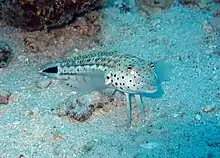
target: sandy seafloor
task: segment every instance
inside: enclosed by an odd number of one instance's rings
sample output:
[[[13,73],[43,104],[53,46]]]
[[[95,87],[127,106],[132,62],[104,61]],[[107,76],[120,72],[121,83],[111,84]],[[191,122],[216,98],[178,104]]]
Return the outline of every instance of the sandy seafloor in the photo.
[[[154,61],[166,58],[174,67],[171,81],[163,84],[164,95],[158,98],[143,98],[146,109],[146,122],[140,121],[139,110],[133,101],[133,112],[134,118],[131,129],[124,126],[126,122],[126,106],[114,107],[109,112],[98,112],[87,121],[83,123],[71,121],[67,118],[57,116],[50,110],[60,105],[69,97],[78,97],[76,95],[63,91],[59,85],[42,89],[36,88],[36,82],[45,78],[38,73],[37,68],[48,60],[38,57],[34,57],[24,52],[20,41],[11,36],[11,32],[17,31],[11,27],[0,28],[1,38],[6,39],[12,42],[15,54],[14,58],[7,68],[0,70],[0,86],[11,91],[14,96],[8,105],[0,105],[0,158],[31,157],[55,157],[59,157],[118,158],[185,158],[220,158],[220,69],[220,59],[218,54],[212,53],[219,43],[216,34],[207,33],[201,24],[204,20],[208,20],[213,16],[208,12],[204,12],[198,9],[175,5],[166,12],[155,14],[151,20],[146,19],[143,15],[133,9],[131,13],[120,14],[118,9],[113,7],[103,9],[104,15],[102,21],[102,32],[104,36],[104,46],[96,48],[92,51],[105,50],[116,50]],[[203,41],[209,36],[214,38],[207,43]],[[204,108],[211,108],[215,109],[207,112]],[[33,115],[28,114],[33,111]]]

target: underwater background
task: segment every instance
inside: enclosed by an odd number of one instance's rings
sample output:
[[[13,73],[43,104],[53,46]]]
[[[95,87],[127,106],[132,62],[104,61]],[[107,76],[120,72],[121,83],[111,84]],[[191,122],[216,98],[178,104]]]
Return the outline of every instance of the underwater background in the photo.
[[[39,158],[167,158],[220,158],[220,153],[220,8],[220,0],[71,0],[56,0],[52,1],[46,0],[0,0],[0,120],[0,158],[24,158],[28,157]],[[100,52],[117,51],[121,53],[130,54],[148,61],[166,60],[173,67],[170,81],[161,83],[162,93],[142,97],[145,110],[145,119],[141,120],[140,111],[134,97],[132,97],[132,122],[131,127],[125,126],[127,119],[126,99],[123,93],[117,92],[111,95],[97,91],[89,93],[76,93],[54,80],[38,73],[39,68],[46,63],[59,59],[66,59],[84,54]]]

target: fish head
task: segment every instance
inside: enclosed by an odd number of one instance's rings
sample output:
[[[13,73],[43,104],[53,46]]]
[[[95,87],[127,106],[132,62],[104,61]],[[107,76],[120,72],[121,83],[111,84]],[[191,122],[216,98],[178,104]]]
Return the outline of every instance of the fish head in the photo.
[[[154,63],[151,62],[149,63],[144,64],[144,66],[136,70],[138,74],[140,74],[138,78],[138,80],[135,80],[135,84],[137,84],[137,90],[141,93],[155,93],[157,91],[158,87],[158,78],[156,72],[155,74],[155,70]]]
[[[157,80],[157,76],[154,70],[154,65],[155,64],[151,63],[150,64],[145,62],[140,64],[137,64],[135,63],[127,65],[125,69],[124,70],[126,71],[121,71],[116,74],[116,73],[111,75],[113,76],[111,79],[113,85],[120,91],[126,92],[129,93],[153,93],[157,91],[158,87]]]

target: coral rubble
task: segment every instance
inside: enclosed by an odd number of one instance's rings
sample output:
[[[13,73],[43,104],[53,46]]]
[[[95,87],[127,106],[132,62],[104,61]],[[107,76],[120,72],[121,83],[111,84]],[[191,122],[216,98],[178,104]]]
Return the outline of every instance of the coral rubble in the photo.
[[[62,57],[66,55],[65,53],[67,48],[69,49],[73,49],[77,51],[92,47],[97,44],[100,44],[101,41],[99,39],[99,34],[101,27],[101,22],[100,24],[101,17],[101,13],[96,11],[94,11],[87,14],[82,17],[76,19],[74,23],[62,28],[58,29],[54,29],[49,32],[45,31],[39,31],[25,32],[21,37],[23,41],[25,48],[25,52],[32,53],[44,54],[44,56],[47,56],[53,58]]]

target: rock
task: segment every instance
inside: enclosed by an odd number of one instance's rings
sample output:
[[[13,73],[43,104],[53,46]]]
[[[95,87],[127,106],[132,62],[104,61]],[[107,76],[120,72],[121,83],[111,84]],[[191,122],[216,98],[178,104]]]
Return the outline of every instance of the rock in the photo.
[[[0,68],[4,68],[8,66],[12,58],[12,51],[13,51],[9,44],[8,43],[4,41],[0,41]]]
[[[9,101],[11,94],[8,90],[2,89],[0,87],[0,104],[5,104],[5,105],[9,103]]]
[[[51,85],[52,81],[50,78],[46,78],[48,79],[41,80],[36,83],[36,87],[39,88],[43,88],[41,89],[49,87]]]

